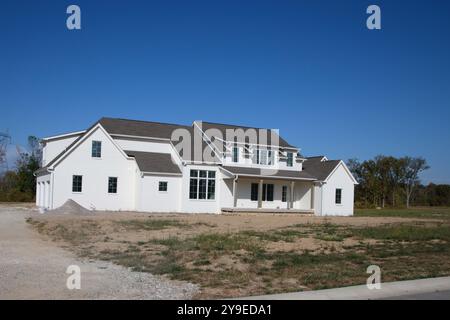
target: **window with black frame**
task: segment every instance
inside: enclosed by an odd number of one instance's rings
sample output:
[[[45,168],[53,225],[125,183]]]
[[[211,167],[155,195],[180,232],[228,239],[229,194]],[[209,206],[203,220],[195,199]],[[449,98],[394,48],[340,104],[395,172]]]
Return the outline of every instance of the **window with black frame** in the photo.
[[[215,171],[201,170],[191,170],[190,173],[189,198],[189,199],[210,200],[215,200]]]
[[[287,202],[287,186],[282,186],[282,202]]]
[[[293,154],[292,152],[288,152],[287,155],[287,161],[286,165],[289,167],[292,167],[293,165]]]
[[[113,194],[117,193],[117,184],[118,178],[116,177],[109,177],[108,180],[108,193]]]
[[[80,175],[73,175],[72,184],[72,192],[82,192],[82,176]]]
[[[274,185],[272,184],[263,184],[262,201],[273,201],[274,193]]]
[[[92,150],[91,154],[93,158],[101,158],[101,150],[102,145],[101,141],[92,141]]]
[[[338,188],[337,187],[335,194],[335,203],[338,204],[342,204],[342,189]]]
[[[274,197],[274,185],[272,184],[263,184],[262,193],[262,201],[273,201]],[[251,186],[251,201],[258,201],[258,197],[259,185],[258,183],[252,183]]]
[[[166,181],[159,181],[158,187],[158,191],[163,192],[167,192],[168,188],[168,182]]]
[[[257,201],[258,199],[258,183],[252,183],[251,186],[251,201]]]
[[[236,146],[234,146],[232,150],[232,161],[236,163],[239,161],[239,148]]]

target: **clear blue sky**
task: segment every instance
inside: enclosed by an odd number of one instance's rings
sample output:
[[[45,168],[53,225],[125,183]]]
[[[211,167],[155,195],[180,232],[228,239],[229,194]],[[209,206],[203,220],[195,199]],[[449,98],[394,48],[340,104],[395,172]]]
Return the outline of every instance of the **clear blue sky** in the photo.
[[[62,1],[11,1],[0,2],[0,131],[8,129],[15,144],[25,145],[27,135],[45,136],[86,128],[102,116],[107,116],[188,124],[197,119],[279,129],[288,141],[300,147],[305,155],[325,154],[331,158],[370,158],[378,154],[424,156],[432,167],[423,177],[425,182],[450,183],[450,1],[319,1],[210,0],[158,1]],[[366,27],[366,7],[377,3],[382,9],[382,31],[369,31]],[[82,31],[69,31],[66,27],[66,7],[78,3],[82,12]]]

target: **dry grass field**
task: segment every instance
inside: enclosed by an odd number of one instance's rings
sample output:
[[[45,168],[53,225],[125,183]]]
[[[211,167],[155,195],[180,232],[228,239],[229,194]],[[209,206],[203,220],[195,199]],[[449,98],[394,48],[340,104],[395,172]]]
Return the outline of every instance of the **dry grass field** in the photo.
[[[141,271],[164,275],[172,279],[188,281],[200,285],[202,291],[196,298],[222,298],[336,287],[366,283],[366,267],[375,263],[382,268],[382,281],[391,281],[450,275],[450,208],[418,208],[409,210],[358,210],[354,217],[307,217],[291,214],[194,215],[170,214],[114,213],[97,213],[90,216],[60,215],[35,215],[27,221],[39,232],[82,257],[109,261]]]

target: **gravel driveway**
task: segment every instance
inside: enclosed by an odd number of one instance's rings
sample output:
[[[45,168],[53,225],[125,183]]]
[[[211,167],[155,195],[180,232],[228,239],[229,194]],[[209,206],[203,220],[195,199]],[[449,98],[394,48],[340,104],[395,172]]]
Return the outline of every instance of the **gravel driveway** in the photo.
[[[28,209],[7,207],[0,205],[0,299],[190,299],[199,289],[193,284],[173,281],[147,273],[133,272],[123,267],[107,262],[80,259],[69,252],[44,239],[34,231],[30,229],[25,220],[29,215],[37,215],[38,213]],[[65,273],[69,265],[78,265],[81,270],[81,289],[68,290],[65,283],[70,275]]]

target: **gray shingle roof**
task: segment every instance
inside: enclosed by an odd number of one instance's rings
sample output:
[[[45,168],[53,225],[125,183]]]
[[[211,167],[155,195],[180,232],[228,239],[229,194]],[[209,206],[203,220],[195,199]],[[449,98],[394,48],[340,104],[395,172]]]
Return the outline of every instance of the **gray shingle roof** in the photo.
[[[133,151],[124,151],[129,156],[134,157],[141,172],[149,172],[168,173],[172,173],[181,174],[180,168],[174,163],[172,158],[170,154],[164,153],[143,152]]]
[[[185,125],[154,122],[136,120],[132,120],[116,118],[110,118],[104,117],[98,121],[105,129],[110,134],[127,135],[170,139],[173,131],[180,128],[185,129],[192,133],[193,129],[193,125]],[[214,128],[219,130],[222,134],[222,138],[226,140],[226,130],[229,129],[244,129],[242,130],[253,129],[258,130],[262,128],[257,128],[235,125],[231,125],[208,122],[201,122],[203,131]],[[279,137],[279,143],[281,147],[285,147],[296,148],[285,141],[282,137]],[[271,141],[271,135],[268,131],[267,141],[269,145]]]
[[[202,129],[204,132],[209,129],[218,129],[222,135],[222,139],[226,140],[227,136],[226,133],[227,129],[233,129],[231,130],[242,129],[245,131],[249,129],[261,130],[262,128],[249,127],[236,125],[232,125],[216,123],[208,122],[202,122]],[[278,143],[280,147],[291,148],[297,148],[291,145],[274,131],[273,131],[279,139]],[[271,140],[271,129],[264,129],[269,131],[267,131],[267,141],[263,141],[262,144],[271,145],[272,141]],[[259,143],[259,134],[257,134],[257,143]]]
[[[303,164],[303,170],[309,174],[315,177],[319,180],[322,181],[326,179],[329,175],[336,167],[340,162],[340,160],[333,160],[321,161],[317,159],[312,159],[314,160],[307,159]]]
[[[223,170],[224,169],[230,172],[235,175],[243,175],[259,177],[276,178],[288,178],[302,180],[317,180],[308,173],[304,171],[285,170],[281,170],[273,171],[272,174],[268,174],[260,169],[260,168],[238,167],[227,166],[223,166]]]
[[[165,139],[170,139],[173,131],[177,129],[186,129],[190,131],[192,130],[192,126],[188,126],[176,124],[171,124],[165,123],[144,121],[113,118],[108,118],[104,117],[98,121],[105,129],[109,134],[115,134],[135,136],[146,137],[160,138]]]
[[[194,130],[194,125],[189,125],[171,124],[165,123],[123,119],[104,117],[97,121],[64,150],[52,160],[44,167],[38,170],[37,172],[41,172],[52,166],[56,161],[65,155],[67,151],[81,139],[96,125],[100,123],[109,134],[124,135],[143,137],[150,137],[164,139],[170,139],[174,130],[179,129],[185,129],[190,133],[191,139],[191,150],[190,154],[181,152],[181,157],[185,160],[197,160],[194,156],[194,136],[199,134],[199,130]],[[246,126],[229,125],[207,122],[202,122],[202,127],[203,131],[211,128],[215,128],[221,131],[225,140],[226,136],[226,129],[234,129],[241,128],[245,130],[251,128]],[[279,137],[279,143],[281,147],[287,147],[296,148],[289,144],[281,137]],[[202,151],[204,151],[207,145],[203,140],[202,143]],[[213,161],[220,162],[215,155]],[[268,144],[270,144],[270,134],[268,134]],[[178,143],[178,141],[174,141],[174,145]],[[260,128],[252,128],[256,130]]]
[[[313,159],[307,160],[303,163],[303,171],[282,170],[278,170],[275,174],[271,175],[274,178],[279,178],[283,177],[286,178],[310,180],[315,180],[324,181],[329,175],[339,164],[341,160],[335,160],[319,161],[324,157],[313,157]],[[246,175],[258,177],[269,176],[263,172],[259,168],[237,167],[227,166],[222,167],[228,171],[236,175]]]
[[[320,156],[316,156],[306,157],[305,159],[313,161],[320,161],[324,158],[326,157],[322,155]]]

